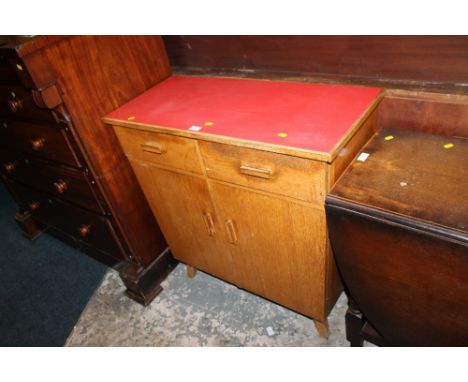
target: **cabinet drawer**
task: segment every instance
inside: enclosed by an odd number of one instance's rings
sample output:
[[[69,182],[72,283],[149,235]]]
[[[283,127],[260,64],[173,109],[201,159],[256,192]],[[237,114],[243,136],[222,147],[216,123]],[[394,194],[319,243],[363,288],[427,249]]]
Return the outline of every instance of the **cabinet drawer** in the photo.
[[[210,142],[199,142],[201,153],[205,163],[208,177],[256,189],[283,195],[310,202],[322,203],[326,193],[326,165],[322,162],[263,151]]]
[[[7,117],[18,117],[22,119],[27,119],[33,121],[39,121],[52,123],[56,123],[55,117],[51,111],[47,109],[42,109],[37,106],[33,99],[31,92],[26,90],[20,86],[10,86],[2,85],[0,88],[0,116]]]
[[[199,174],[203,173],[199,157],[197,151],[197,142],[192,139],[157,133],[119,127],[115,126],[114,128],[125,153],[129,158],[133,158],[159,165],[171,167]]]
[[[35,210],[46,198],[44,194],[42,194],[38,191],[26,186],[20,184],[8,178],[4,178],[6,184],[8,188],[21,208],[30,210],[31,212]]]
[[[56,161],[75,167],[80,167],[80,163],[71,144],[69,136],[65,129],[54,123],[53,126],[42,124],[35,124],[4,119],[0,121],[0,145],[6,147],[28,152],[39,157]]]
[[[50,165],[38,160],[27,159],[19,157],[14,154],[8,154],[7,160],[3,160],[1,170],[6,176],[21,183],[31,186],[40,190],[48,192],[66,200],[91,210],[102,213],[103,212],[87,177],[84,172],[57,166]]]
[[[117,236],[109,220],[93,213],[54,198],[49,197],[45,194],[10,180],[7,180],[8,185],[22,206],[28,209],[33,214],[34,218],[48,226],[52,226],[71,236],[80,243],[85,243],[102,251],[116,258],[124,258],[124,252],[121,247]]]
[[[97,248],[102,251],[116,258],[124,258],[124,253],[119,244],[118,239],[110,222],[105,218],[97,215],[54,198],[50,198],[43,201],[37,209],[33,212],[33,216],[38,220],[46,224],[53,226],[83,242]]]

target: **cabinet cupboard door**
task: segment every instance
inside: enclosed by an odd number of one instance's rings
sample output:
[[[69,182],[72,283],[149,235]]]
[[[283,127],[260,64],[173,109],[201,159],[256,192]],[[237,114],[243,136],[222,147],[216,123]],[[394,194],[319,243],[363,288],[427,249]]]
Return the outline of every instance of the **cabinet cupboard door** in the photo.
[[[213,182],[211,186],[213,197],[228,236],[234,249],[233,261],[240,277],[239,286],[307,315],[320,319],[324,314],[324,258],[326,240],[324,212],[319,209],[235,187]]]
[[[211,200],[206,180],[193,176],[181,174],[135,161],[131,161],[132,166],[142,187],[164,235],[175,258],[185,263],[236,284],[235,274],[232,265],[228,246],[220,238],[220,227]]]

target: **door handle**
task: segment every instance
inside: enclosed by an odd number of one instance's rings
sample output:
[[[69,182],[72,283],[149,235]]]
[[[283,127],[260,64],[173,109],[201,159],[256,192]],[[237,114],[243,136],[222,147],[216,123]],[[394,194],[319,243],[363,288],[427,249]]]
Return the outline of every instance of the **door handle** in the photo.
[[[235,223],[230,219],[229,219],[225,221],[225,223],[228,233],[229,237],[229,241],[230,243],[235,245],[238,241],[238,237],[236,231]]]
[[[163,154],[165,151],[165,149],[163,145],[159,143],[155,142],[153,142],[149,143],[141,144],[142,150],[146,152],[157,154]]]
[[[204,213],[203,216],[208,233],[209,236],[214,236],[215,232],[214,223],[211,215],[208,211],[207,213]]]
[[[262,178],[267,179],[271,178],[273,174],[273,170],[270,168],[264,168],[245,165],[241,165],[239,169],[240,173],[251,176],[259,177]]]

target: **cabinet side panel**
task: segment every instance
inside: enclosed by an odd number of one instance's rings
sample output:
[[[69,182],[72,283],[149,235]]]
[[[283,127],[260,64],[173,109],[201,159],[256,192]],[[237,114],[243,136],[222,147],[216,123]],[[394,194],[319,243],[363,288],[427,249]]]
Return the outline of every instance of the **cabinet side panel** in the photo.
[[[335,159],[328,168],[329,170],[329,190],[333,186],[347,167],[359,153],[361,149],[372,136],[374,135],[378,128],[378,113],[375,109],[363,123],[357,131],[348,141],[340,151]]]

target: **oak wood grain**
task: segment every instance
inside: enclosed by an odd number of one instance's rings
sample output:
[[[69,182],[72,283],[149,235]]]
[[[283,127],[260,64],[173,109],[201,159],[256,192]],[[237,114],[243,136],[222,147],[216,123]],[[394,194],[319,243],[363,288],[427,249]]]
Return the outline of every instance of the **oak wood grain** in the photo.
[[[151,163],[195,173],[202,174],[201,164],[197,153],[196,140],[179,137],[168,134],[162,134],[158,133],[125,129],[117,126],[115,130],[124,149],[125,154],[130,158],[141,160]]]
[[[220,219],[226,223],[232,221],[225,226],[226,232],[232,224],[236,240],[230,240],[233,250],[233,261],[240,277],[239,286],[307,315],[322,321],[325,317],[324,304],[326,235],[323,210],[283,201],[271,196],[261,195],[254,192],[232,187],[211,180],[212,194],[219,212]]]
[[[322,162],[245,148],[223,144],[208,142],[200,142],[200,151],[204,162],[208,178],[221,180],[251,188],[288,196],[309,202],[315,202],[322,205],[325,196],[326,170],[326,165]]]
[[[214,210],[206,180],[202,178],[178,173],[171,170],[159,168],[148,163],[131,160],[133,168],[141,184],[152,209],[163,231],[175,258],[195,268],[201,269],[211,274],[236,284],[237,283],[236,272],[233,266],[229,250],[222,240],[223,233],[221,223]]]

